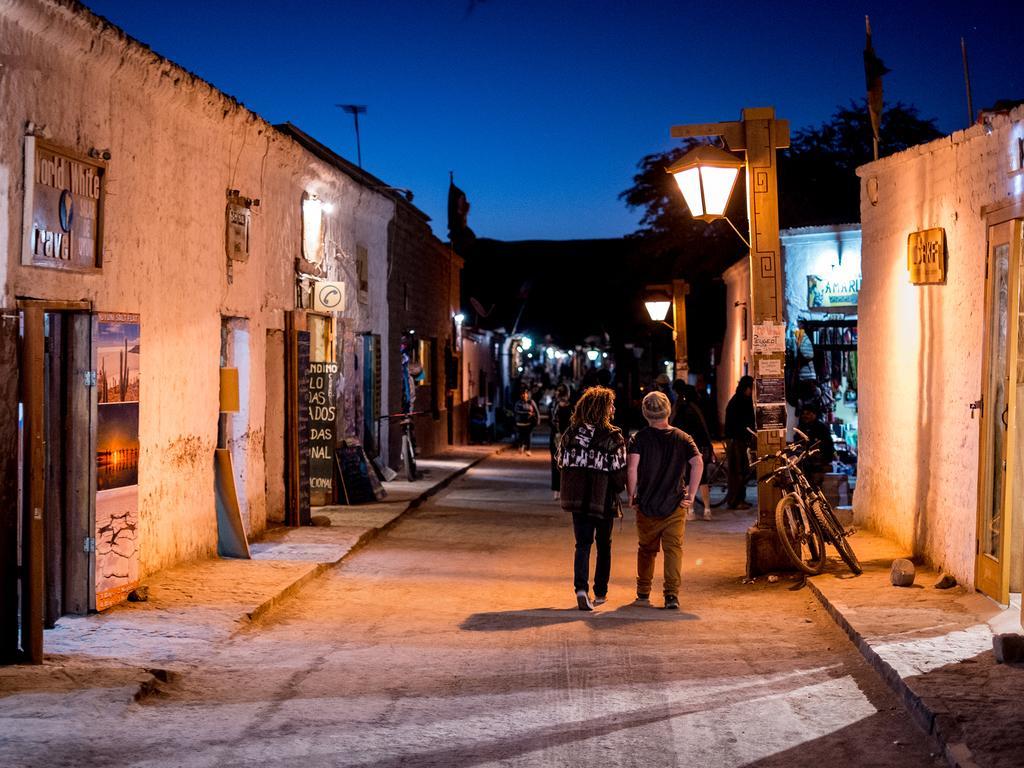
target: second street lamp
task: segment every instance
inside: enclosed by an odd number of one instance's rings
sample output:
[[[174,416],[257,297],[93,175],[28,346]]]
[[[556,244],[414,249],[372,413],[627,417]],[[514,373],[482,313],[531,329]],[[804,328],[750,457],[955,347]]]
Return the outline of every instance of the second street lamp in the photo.
[[[671,284],[648,286],[644,301],[645,307],[651,320],[667,326],[672,330],[675,356],[674,365],[674,378],[687,379],[689,375],[685,299],[689,291],[689,284],[683,280],[673,280]],[[672,314],[672,322],[667,321],[670,310]]]

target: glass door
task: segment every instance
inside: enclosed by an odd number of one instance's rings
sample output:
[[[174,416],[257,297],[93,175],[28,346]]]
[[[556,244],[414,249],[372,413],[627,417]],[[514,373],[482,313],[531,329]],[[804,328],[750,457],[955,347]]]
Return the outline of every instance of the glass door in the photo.
[[[1021,472],[1016,425],[1018,418],[1018,387],[1024,385],[1019,363],[1024,357],[1018,353],[1018,346],[1024,342],[1021,324],[1020,276],[1021,269],[1020,221],[1008,221],[989,228],[984,373],[982,387],[982,408],[976,588],[1004,605],[1009,601],[1014,520],[1023,510],[1014,490],[1023,487],[1018,478]]]

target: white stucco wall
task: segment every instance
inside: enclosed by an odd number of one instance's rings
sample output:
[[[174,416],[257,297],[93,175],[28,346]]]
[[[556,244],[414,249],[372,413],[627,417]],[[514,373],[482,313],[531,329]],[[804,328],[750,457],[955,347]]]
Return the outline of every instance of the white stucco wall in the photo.
[[[972,419],[968,404],[980,397],[983,353],[986,245],[987,231],[982,207],[1022,199],[1024,178],[1019,167],[1017,139],[1024,137],[1024,109],[1019,108],[1008,116],[996,116],[987,127],[979,125],[860,168],[863,282],[859,308],[860,448],[859,475],[854,501],[855,519],[894,539],[971,585],[974,581],[979,439],[978,418]],[[910,233],[932,227],[944,227],[948,246],[948,271],[945,285],[913,286],[907,270],[907,238]],[[868,185],[878,184],[877,205],[869,200]]]
[[[139,531],[141,576],[180,561],[215,553],[217,536],[213,497],[213,452],[217,437],[221,316],[246,318],[249,339],[248,442],[244,472],[250,535],[265,527],[267,489],[283,479],[265,476],[264,452],[283,452],[283,446],[265,444],[267,330],[283,328],[285,312],[295,307],[294,259],[300,254],[301,194],[312,191],[336,206],[327,221],[327,236],[339,255],[328,254],[328,275],[340,279],[357,243],[369,249],[371,306],[356,308],[354,286],[349,313],[354,330],[381,332],[387,358],[387,224],[393,214],[393,203],[318,160],[241,105],[92,16],[52,0],[12,0],[0,7],[0,100],[6,111],[0,128],[0,284],[5,307],[19,297],[90,300],[97,311],[138,313],[141,317],[141,364]],[[44,126],[52,142],[83,154],[91,147],[109,148],[102,273],[82,275],[20,265],[24,132],[27,121]],[[226,272],[224,212],[228,187],[262,201],[253,218],[249,262],[235,263],[230,284]]]
[[[735,391],[739,378],[746,373],[745,368],[750,362],[749,341],[752,335],[751,313],[743,311],[750,306],[750,271],[748,258],[744,258],[723,272],[722,278],[726,286],[726,329],[723,341],[721,360],[717,363],[717,402],[719,423],[724,424],[725,410],[729,400]],[[746,318],[746,338],[744,339],[744,318]]]

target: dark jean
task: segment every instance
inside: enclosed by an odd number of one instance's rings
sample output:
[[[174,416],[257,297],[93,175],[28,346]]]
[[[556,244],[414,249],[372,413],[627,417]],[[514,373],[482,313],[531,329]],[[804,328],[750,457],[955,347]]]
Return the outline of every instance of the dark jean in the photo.
[[[592,545],[596,542],[597,554],[594,578],[594,596],[604,597],[607,593],[611,564],[611,538],[614,518],[605,518],[601,519],[573,513],[573,525],[575,537],[574,588],[577,592],[581,591],[589,592],[590,553]]]
[[[746,476],[749,469],[749,461],[747,453],[747,441],[743,440],[732,439],[727,441],[727,453],[728,487],[726,498],[727,505],[732,508],[746,500]]]

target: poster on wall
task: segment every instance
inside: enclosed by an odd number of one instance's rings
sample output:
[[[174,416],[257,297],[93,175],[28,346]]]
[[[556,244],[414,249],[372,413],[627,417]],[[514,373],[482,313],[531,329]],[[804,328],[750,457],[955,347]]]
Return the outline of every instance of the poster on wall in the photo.
[[[139,315],[99,313],[95,327],[94,346],[97,398],[96,455],[97,483],[96,514],[96,609],[102,610],[125,600],[129,592],[137,586],[139,578],[138,527],[138,485],[140,385],[139,380],[140,338]]]
[[[815,275],[807,275],[807,296],[808,308],[814,309],[852,308],[857,306],[859,292],[861,285],[861,277],[857,277],[837,279],[832,277],[822,277]]]

